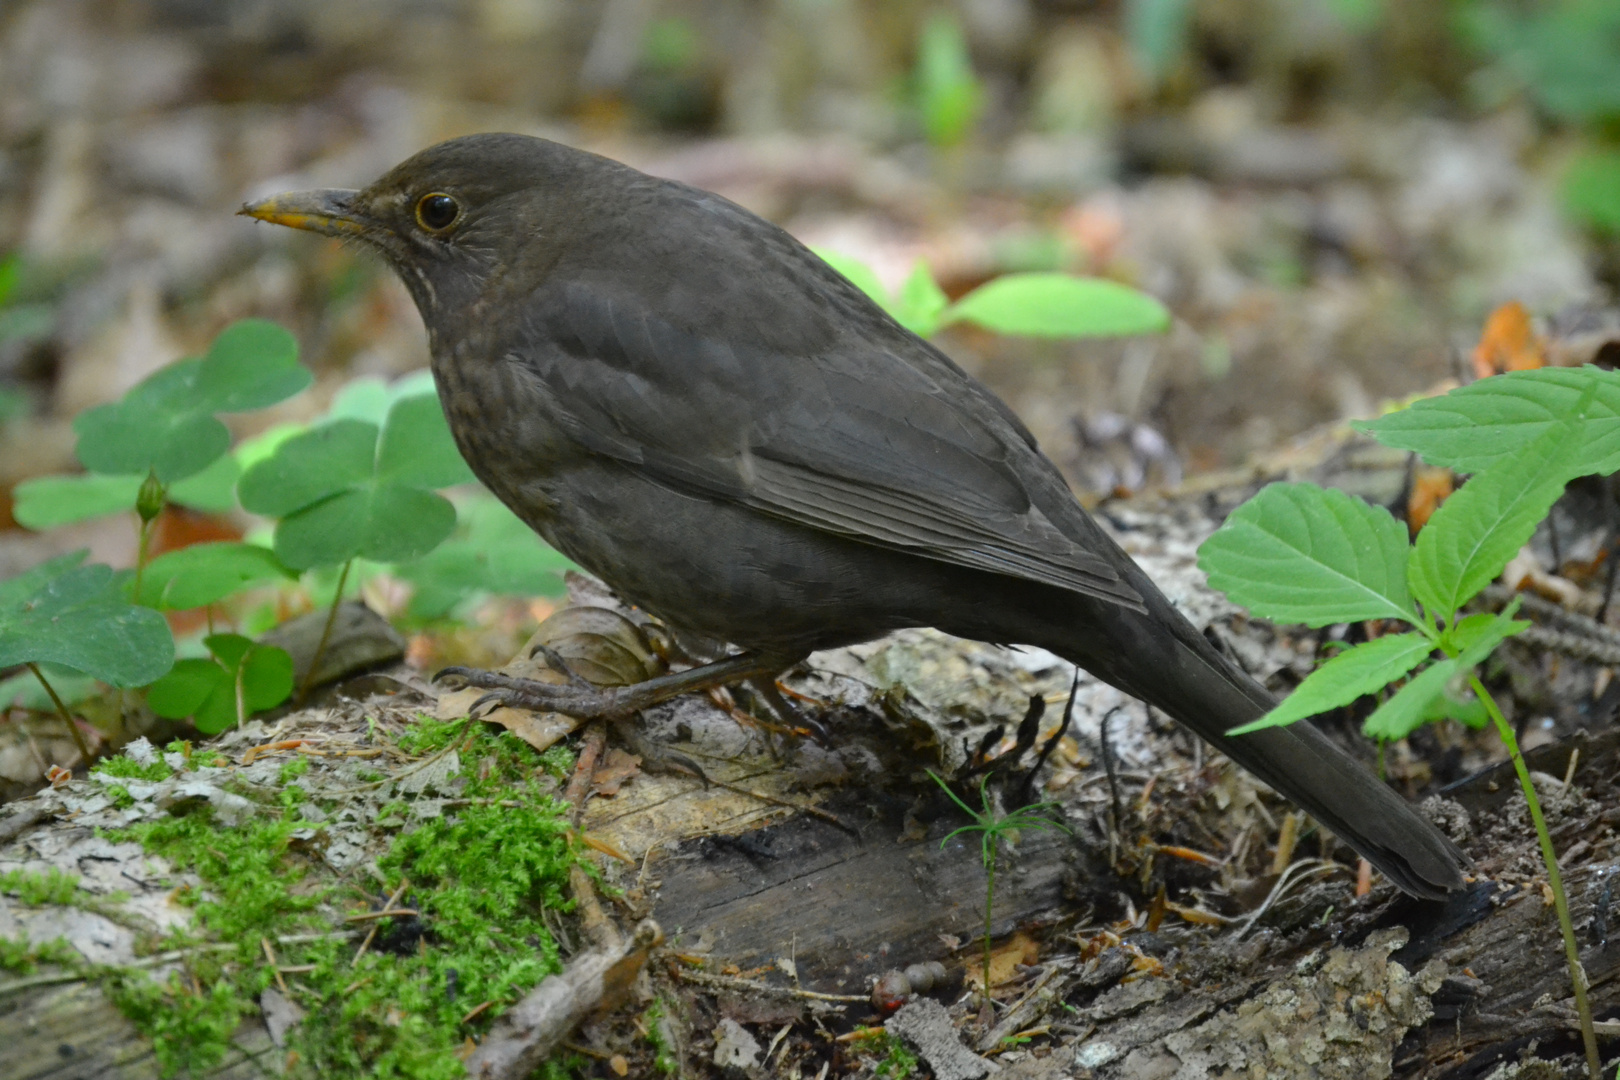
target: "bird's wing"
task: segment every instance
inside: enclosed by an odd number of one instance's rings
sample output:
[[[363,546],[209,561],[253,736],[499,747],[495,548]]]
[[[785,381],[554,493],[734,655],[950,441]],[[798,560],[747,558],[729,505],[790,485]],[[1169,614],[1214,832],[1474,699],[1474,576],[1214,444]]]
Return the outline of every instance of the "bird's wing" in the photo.
[[[717,341],[684,331],[626,294],[569,283],[536,300],[527,313],[526,345],[509,356],[541,382],[563,428],[584,448],[629,463],[679,490],[736,502],[805,526],[985,571],[1008,574],[1139,608],[1141,597],[1071,519],[1066,532],[1042,511],[1030,488],[1056,484],[1065,507],[1073,498],[1005,407],[931,348],[902,333],[883,333],[797,356],[747,342],[748,333]]]

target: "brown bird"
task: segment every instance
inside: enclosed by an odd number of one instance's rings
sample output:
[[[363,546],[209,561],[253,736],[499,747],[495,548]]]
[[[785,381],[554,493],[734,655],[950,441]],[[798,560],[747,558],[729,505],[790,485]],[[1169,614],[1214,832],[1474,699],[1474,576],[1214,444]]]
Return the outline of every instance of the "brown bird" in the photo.
[[[748,680],[764,685],[813,651],[864,641],[903,627],[927,626],[981,641],[1042,646],[1166,712],[1305,809],[1408,892],[1433,899],[1461,886],[1462,855],[1431,823],[1307,722],[1233,738],[1223,732],[1264,714],[1275,699],[1202,637],[1079,504],[1014,412],[935,347],[905,329],[791,235],[721,197],[546,140],[502,133],[454,139],[414,155],[366,188],[285,194],[243,208],[244,215],[358,241],[375,250],[402,276],[428,328],[437,390],[459,448],[478,478],[549,543],[685,636],[737,647],[714,662],[622,689],[529,682],[486,672],[460,672],[506,704],[617,718],[683,692]]]

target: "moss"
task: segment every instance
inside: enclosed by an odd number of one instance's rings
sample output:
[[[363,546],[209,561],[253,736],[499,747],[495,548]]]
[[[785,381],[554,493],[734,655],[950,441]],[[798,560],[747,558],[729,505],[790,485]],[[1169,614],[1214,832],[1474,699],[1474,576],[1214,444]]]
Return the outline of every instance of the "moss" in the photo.
[[[0,969],[19,975],[29,975],[34,973],[40,965],[53,965],[71,967],[82,965],[83,961],[77,951],[63,938],[59,937],[48,942],[38,943],[31,942],[26,936],[21,935],[14,937],[0,936]]]
[[[654,1053],[654,1068],[660,1073],[673,1076],[679,1074],[679,1065],[672,1045],[664,1025],[668,1011],[666,1003],[660,997],[641,1016],[641,1026],[647,1031],[647,1040]]]
[[[903,1042],[886,1032],[882,1032],[874,1041],[876,1049],[885,1053],[884,1059],[875,1066],[874,1075],[892,1080],[906,1080],[918,1070],[919,1059]]]
[[[201,879],[205,892],[177,890],[176,900],[195,906],[195,939],[163,942],[165,950],[209,942],[229,943],[232,949],[195,949],[184,962],[184,972],[162,982],[129,970],[107,974],[103,981],[122,1010],[152,1039],[164,1074],[201,1074],[224,1057],[232,1033],[273,979],[261,942],[276,941],[278,962],[313,969],[290,977],[290,993],[307,1014],[289,1036],[296,1058],[289,1076],[447,1079],[465,1075],[455,1052],[546,975],[560,969],[558,951],[541,913],[568,909],[566,879],[577,858],[563,807],[543,795],[538,778],[568,764],[559,754],[545,759],[515,737],[458,722],[421,724],[404,743],[413,753],[434,753],[461,739],[468,804],[452,819],[431,820],[400,836],[378,863],[388,881],[410,880],[410,889],[399,902],[420,912],[420,918],[379,920],[374,944],[356,964],[356,943],[345,933],[305,942],[282,939],[330,930],[334,907],[375,908],[381,898],[332,881],[294,845],[294,832],[315,826],[300,815],[307,794],[289,781],[308,772],[307,758],[282,766],[278,807],[232,828],[221,827],[208,809],[136,825],[121,833]],[[542,1074],[558,1080],[570,1074],[567,1061],[550,1062]],[[501,807],[499,801],[515,799],[524,805]],[[462,1020],[486,1001],[494,1004]]]
[[[295,779],[309,773],[310,763],[307,757],[299,756],[293,758],[282,765],[278,772],[278,782],[285,786]]]
[[[163,759],[157,757],[145,764],[141,764],[126,755],[119,755],[104,759],[98,763],[94,771],[98,774],[123,779],[136,779],[159,783],[173,775],[173,771]]]
[[[31,906],[53,905],[58,906],[75,906],[78,899],[77,894],[80,877],[53,867],[46,871],[12,870],[0,874],[0,892],[16,895],[21,903]]]

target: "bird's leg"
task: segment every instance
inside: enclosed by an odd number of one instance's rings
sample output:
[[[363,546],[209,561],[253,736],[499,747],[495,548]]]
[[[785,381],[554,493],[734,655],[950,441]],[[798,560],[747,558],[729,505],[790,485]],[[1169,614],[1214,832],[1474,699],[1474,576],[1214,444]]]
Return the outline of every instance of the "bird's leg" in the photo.
[[[774,677],[765,676],[748,679],[748,686],[776,716],[780,723],[802,735],[807,728],[815,740],[825,746],[831,743],[831,734],[817,718],[801,712],[788,702],[778,687]]]
[[[572,674],[564,663],[561,673],[572,676],[567,684],[554,684],[465,667],[448,667],[435,674],[435,680],[459,679],[462,684],[490,691],[475,701],[470,711],[475,713],[488,706],[505,706],[561,713],[584,720],[617,720],[676,696],[755,678],[772,676],[782,667],[781,662],[746,651],[712,663],[624,686],[597,686]]]

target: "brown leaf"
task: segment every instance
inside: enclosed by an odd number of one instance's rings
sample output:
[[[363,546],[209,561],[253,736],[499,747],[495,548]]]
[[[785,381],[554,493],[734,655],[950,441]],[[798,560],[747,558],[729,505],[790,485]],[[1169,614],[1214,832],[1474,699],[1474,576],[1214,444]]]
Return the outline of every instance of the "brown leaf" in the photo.
[[[1509,371],[1532,370],[1546,366],[1546,343],[1533,329],[1527,309],[1519,301],[1511,301],[1496,308],[1487,319],[1483,332],[1472,356],[1475,375],[1480,378]]]
[[[622,785],[638,773],[641,759],[618,748],[612,748],[593,774],[592,785],[593,794],[608,796],[617,794]]]
[[[1415,536],[1454,489],[1454,476],[1450,470],[1442,467],[1419,466],[1414,472],[1407,505],[1407,520],[1410,533]]]

